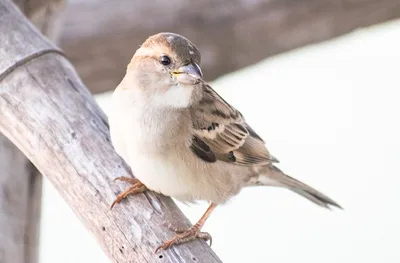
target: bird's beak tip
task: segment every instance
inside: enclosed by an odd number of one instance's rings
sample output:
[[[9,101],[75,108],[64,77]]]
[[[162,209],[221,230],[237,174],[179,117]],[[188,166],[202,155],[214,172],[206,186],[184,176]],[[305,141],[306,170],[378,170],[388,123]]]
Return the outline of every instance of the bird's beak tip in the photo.
[[[186,74],[190,75],[195,78],[199,78],[199,79],[203,77],[203,75],[200,68],[195,62],[192,62],[188,64],[179,68],[179,69],[171,71],[171,74],[174,75]]]
[[[170,72],[172,76],[176,77],[177,81],[180,83],[190,85],[194,85],[199,83],[202,79],[203,75],[200,68],[196,63],[192,62],[188,64],[184,66],[183,66],[176,70],[173,70]]]

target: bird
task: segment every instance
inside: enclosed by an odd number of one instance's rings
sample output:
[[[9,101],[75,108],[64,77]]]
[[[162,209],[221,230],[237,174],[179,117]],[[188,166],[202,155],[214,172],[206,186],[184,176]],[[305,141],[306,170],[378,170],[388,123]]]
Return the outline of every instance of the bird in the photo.
[[[286,174],[277,167],[278,161],[268,150],[264,141],[251,127],[240,112],[225,100],[205,81],[200,67],[201,61],[200,51],[190,40],[178,34],[169,32],[161,32],[147,38],[134,54],[126,69],[126,74],[112,94],[109,120],[111,141],[117,154],[131,167],[134,177],[118,177],[114,180],[124,181],[132,185],[116,197],[111,208],[129,195],[138,194],[148,190],[188,203],[199,201],[209,202],[209,207],[197,223],[185,230],[176,229],[176,235],[159,246],[155,252],[199,238],[211,242],[211,235],[200,230],[217,206],[224,204],[244,188],[256,186],[269,186],[285,188],[290,190],[318,205],[327,208],[332,206],[342,209],[340,205],[328,196]]]

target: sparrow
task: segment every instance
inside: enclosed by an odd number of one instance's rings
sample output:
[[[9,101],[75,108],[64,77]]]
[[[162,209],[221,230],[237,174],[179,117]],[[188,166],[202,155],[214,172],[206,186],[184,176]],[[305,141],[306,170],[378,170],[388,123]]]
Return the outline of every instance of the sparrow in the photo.
[[[173,245],[181,244],[198,238],[211,241],[211,234],[200,232],[207,219],[217,206],[223,204],[246,187],[261,186],[274,186],[288,189],[323,207],[335,206],[341,208],[339,204],[324,194],[286,174],[277,167],[278,160],[267,149],[264,141],[251,127],[240,112],[226,101],[204,80],[200,66],[201,56],[197,47],[183,36],[173,33],[164,32],[149,37],[136,51],[127,67],[126,74],[112,95],[109,118],[111,141],[116,151],[131,168],[135,177],[119,177],[114,179],[131,183],[130,187],[118,196],[112,204],[111,208],[127,196],[150,190],[189,203],[201,200],[209,202],[209,207],[200,220],[189,229],[177,231],[175,236],[158,247],[156,251],[169,248]]]

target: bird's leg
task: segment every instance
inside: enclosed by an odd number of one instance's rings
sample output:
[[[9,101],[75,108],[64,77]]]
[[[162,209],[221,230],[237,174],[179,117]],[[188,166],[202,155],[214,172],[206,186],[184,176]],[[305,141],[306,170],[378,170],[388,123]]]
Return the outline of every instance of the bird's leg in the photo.
[[[173,228],[174,227],[169,226],[170,229],[176,232],[176,235],[171,239],[170,239],[156,249],[156,253],[161,249],[167,249],[174,245],[183,244],[181,243],[186,243],[195,239],[198,238],[202,239],[206,241],[210,240],[210,247],[212,242],[212,238],[210,234],[206,232],[202,232],[200,231],[203,226],[205,222],[208,218],[217,205],[212,203],[211,204],[203,215],[197,223],[195,224],[190,228],[185,230]]]
[[[137,179],[135,178],[127,177],[121,176],[123,177],[118,177],[113,180],[113,181],[117,181],[117,180],[130,183],[131,184],[133,184],[123,192],[117,196],[117,197],[110,207],[112,209],[116,203],[118,203],[123,199],[127,197],[128,195],[132,195],[141,193],[147,190],[147,187]]]

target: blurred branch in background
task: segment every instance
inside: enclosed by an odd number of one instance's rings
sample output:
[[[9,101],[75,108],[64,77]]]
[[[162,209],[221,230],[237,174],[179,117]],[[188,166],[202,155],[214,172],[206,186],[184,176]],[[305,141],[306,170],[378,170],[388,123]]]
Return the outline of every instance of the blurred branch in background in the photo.
[[[41,32],[41,33],[47,37],[55,43],[58,43],[60,33],[62,30],[62,26],[64,21],[63,16],[63,12],[65,9],[68,0],[12,0],[20,9],[24,14]]]
[[[42,187],[42,177],[34,166],[17,147],[0,133],[0,263],[38,263],[39,236]],[[41,31],[45,35],[54,42],[57,42],[62,20],[60,15],[65,5],[65,0],[15,0],[15,2],[24,13]],[[2,35],[0,42],[7,40],[3,37],[7,34],[8,26],[12,21],[7,20],[8,16],[4,15],[7,10],[1,5],[0,13],[4,13],[0,18],[0,31]],[[7,63],[6,54],[0,52],[1,56],[0,67],[0,72],[3,72],[4,67]],[[17,56],[16,58],[8,58],[14,61],[18,60]]]
[[[147,192],[128,199],[122,204],[110,211],[110,205],[118,193],[123,190],[123,186],[112,182],[115,177],[130,174],[129,168],[124,164],[111,145],[106,117],[97,105],[69,62],[58,48],[44,38],[9,0],[0,0],[0,57],[0,107],[1,111],[0,131],[15,144],[50,181],[79,218],[96,238],[102,248],[113,262],[168,262],[181,263],[194,261],[212,263],[221,262],[205,242],[198,240],[155,254],[154,249],[174,234],[164,223],[171,223],[179,227],[187,227],[191,224],[170,198]],[[19,262],[10,256],[0,255],[0,263],[34,262],[37,258],[28,259],[23,250],[19,250],[23,257]],[[19,189],[14,173],[8,177],[15,186],[12,192],[8,189],[3,196],[9,195],[8,199],[19,198]],[[26,165],[26,159],[18,155],[21,160],[4,167],[16,171],[16,166]],[[15,159],[9,150],[3,158],[5,162]],[[2,237],[6,245],[12,238]],[[24,224],[31,224],[29,218],[24,220]],[[31,202],[20,209],[27,209]],[[21,240],[23,245],[30,245]]]
[[[42,177],[31,163],[19,149],[15,146],[6,138],[0,134],[0,263],[34,263],[38,262],[39,237],[42,182]]]
[[[309,44],[327,40],[349,32],[360,27],[364,27],[400,17],[400,5],[398,0],[334,0],[330,1],[312,0],[295,0],[291,1],[279,0],[229,0],[219,1],[209,0],[197,1],[175,0],[166,1],[130,0],[119,0],[117,5],[115,1],[105,0],[71,0],[67,9],[65,29],[62,34],[61,44],[82,78],[92,92],[97,93],[114,89],[123,77],[126,66],[134,52],[149,35],[163,31],[172,31],[186,36],[198,46],[203,56],[202,67],[207,80],[212,80],[219,76],[252,64],[270,56]]]

